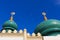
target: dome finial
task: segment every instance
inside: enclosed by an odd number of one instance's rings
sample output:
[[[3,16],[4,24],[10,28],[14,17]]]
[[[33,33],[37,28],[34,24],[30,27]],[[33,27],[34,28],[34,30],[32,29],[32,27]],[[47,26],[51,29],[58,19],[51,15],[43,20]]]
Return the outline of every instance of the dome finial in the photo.
[[[44,15],[44,20],[47,20],[46,13],[47,12],[42,12],[43,17]]]
[[[11,12],[11,16],[10,19],[12,22],[13,19],[14,14],[15,16],[15,12]]]

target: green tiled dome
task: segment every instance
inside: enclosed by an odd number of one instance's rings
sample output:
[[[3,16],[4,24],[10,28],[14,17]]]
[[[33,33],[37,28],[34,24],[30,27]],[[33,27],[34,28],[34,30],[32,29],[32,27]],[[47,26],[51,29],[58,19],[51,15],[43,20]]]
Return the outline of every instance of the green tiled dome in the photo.
[[[43,36],[50,36],[48,35],[53,36],[60,34],[60,21],[59,20],[51,19],[52,20],[47,20],[40,23],[37,27],[34,32],[36,33],[40,32]]]
[[[13,21],[10,20],[6,21],[3,25],[3,29],[9,30],[7,29],[13,30],[17,30],[17,24]]]

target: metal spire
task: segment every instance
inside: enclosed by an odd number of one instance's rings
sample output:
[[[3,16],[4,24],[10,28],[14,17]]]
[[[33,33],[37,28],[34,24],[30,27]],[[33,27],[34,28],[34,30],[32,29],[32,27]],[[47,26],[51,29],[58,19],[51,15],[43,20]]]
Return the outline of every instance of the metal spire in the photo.
[[[11,12],[10,22],[11,21],[13,21],[13,17],[15,14],[15,12]]]
[[[44,12],[42,12],[43,17],[44,15],[44,20],[46,21],[47,20],[46,13]]]

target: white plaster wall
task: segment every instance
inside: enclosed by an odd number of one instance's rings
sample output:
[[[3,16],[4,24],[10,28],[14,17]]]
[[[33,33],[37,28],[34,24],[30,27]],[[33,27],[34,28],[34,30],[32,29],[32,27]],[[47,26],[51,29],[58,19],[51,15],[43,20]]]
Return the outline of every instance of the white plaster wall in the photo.
[[[0,37],[0,40],[23,40],[23,37]]]
[[[31,38],[27,38],[27,40],[42,40],[42,38],[38,37],[40,38],[36,37],[35,38],[33,37]]]
[[[60,40],[60,36],[44,36],[44,38],[43,36],[44,40]]]

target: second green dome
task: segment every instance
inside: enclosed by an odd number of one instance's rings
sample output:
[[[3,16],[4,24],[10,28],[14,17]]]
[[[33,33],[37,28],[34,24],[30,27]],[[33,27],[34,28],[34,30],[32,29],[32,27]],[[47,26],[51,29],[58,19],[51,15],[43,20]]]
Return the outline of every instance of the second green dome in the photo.
[[[37,33],[39,32],[40,33],[44,36],[53,35],[55,35],[60,34],[60,21],[58,20],[53,19],[45,21],[44,21],[40,23],[37,27],[34,32]]]

